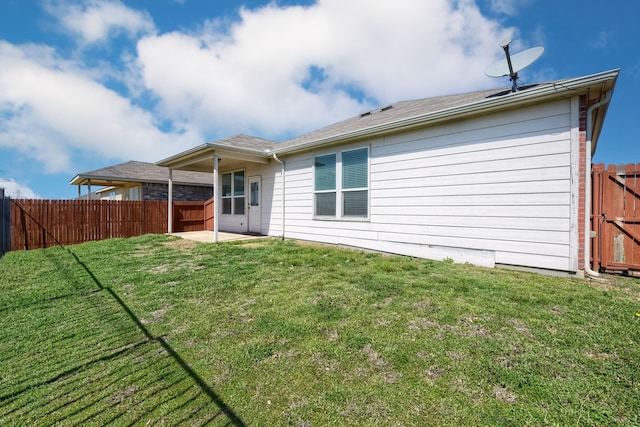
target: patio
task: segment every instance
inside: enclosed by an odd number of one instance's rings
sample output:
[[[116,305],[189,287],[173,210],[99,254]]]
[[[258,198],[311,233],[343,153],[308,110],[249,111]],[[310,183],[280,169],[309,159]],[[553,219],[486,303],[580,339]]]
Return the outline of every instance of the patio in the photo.
[[[207,243],[214,243],[214,231],[192,231],[190,232],[184,232],[168,233],[171,235],[183,238],[183,239]],[[223,232],[218,232],[218,242],[258,239],[267,237],[268,236],[246,234]]]

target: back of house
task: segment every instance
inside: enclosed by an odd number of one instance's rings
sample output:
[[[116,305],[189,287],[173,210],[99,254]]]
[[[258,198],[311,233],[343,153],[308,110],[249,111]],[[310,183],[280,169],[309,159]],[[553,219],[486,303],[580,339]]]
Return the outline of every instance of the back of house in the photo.
[[[238,232],[255,231],[261,234],[352,246],[433,259],[449,259],[486,266],[500,264],[573,272],[583,270],[588,256],[588,205],[589,168],[619,70],[593,75],[538,84],[518,92],[491,90],[391,104],[284,142],[272,142],[242,135],[203,145],[158,162],[160,166],[179,169],[213,171],[220,181],[214,192],[219,230]]]

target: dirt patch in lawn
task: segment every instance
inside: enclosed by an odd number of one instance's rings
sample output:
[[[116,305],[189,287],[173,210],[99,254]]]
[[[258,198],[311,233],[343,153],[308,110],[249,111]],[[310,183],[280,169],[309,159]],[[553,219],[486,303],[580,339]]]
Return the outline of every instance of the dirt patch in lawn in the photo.
[[[178,238],[180,239],[171,240],[163,243],[164,246],[167,247],[178,250],[184,253],[191,253],[192,251],[199,243],[195,241]]]

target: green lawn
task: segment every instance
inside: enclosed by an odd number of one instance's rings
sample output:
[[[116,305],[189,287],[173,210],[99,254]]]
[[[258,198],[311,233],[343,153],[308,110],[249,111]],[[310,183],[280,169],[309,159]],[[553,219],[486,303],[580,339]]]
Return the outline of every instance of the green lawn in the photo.
[[[0,259],[0,425],[199,425],[264,426],[587,425],[640,425],[640,316],[640,281],[617,277],[601,282],[562,278],[399,257],[269,239],[219,244],[199,244],[165,236],[145,236],[24,252],[13,252]]]

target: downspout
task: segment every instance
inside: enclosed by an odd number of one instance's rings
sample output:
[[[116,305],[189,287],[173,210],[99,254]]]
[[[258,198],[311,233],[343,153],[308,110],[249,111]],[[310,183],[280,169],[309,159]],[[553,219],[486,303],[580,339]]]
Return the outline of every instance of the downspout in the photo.
[[[283,241],[285,238],[285,166],[284,162],[279,159],[275,153],[273,155],[273,159],[277,162],[281,164],[281,175],[282,195],[281,200],[282,198],[281,217],[281,229],[282,235],[281,237]]]
[[[586,274],[593,277],[598,277],[599,273],[591,269],[590,253],[591,239],[591,188],[592,184],[591,179],[591,174],[592,128],[593,114],[594,110],[609,102],[612,96],[612,90],[609,90],[605,95],[604,99],[589,107],[587,111],[586,124],[586,139],[585,162],[585,212],[584,225],[585,229],[584,242],[584,269]]]
[[[167,197],[168,211],[167,228],[169,234],[173,233],[173,169],[169,168],[168,187],[168,199]]]
[[[219,159],[217,153],[218,152],[214,152],[213,161],[213,177],[214,193],[213,216],[213,228],[214,242],[217,243],[219,239],[219,214],[218,216],[219,209],[219,205],[218,201],[222,199],[219,198],[220,191],[219,190]]]

